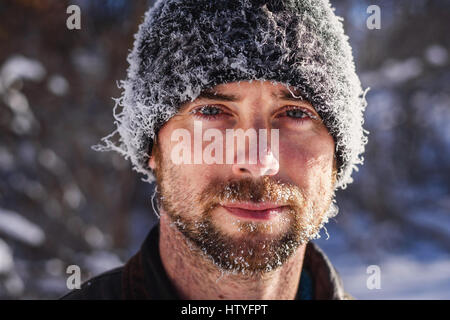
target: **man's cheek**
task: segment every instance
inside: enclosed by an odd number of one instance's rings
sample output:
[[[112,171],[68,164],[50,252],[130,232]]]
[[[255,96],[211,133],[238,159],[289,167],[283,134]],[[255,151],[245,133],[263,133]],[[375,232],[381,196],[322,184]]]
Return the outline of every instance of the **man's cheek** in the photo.
[[[311,159],[313,159],[313,155],[308,149],[304,147],[300,147],[294,144],[281,144],[280,149],[280,173],[282,176],[286,176],[296,185],[301,188],[307,188],[310,182],[309,181],[315,174],[315,168],[311,164]]]
[[[316,209],[316,216],[317,222],[320,222],[324,216],[327,214],[333,199],[334,195],[334,186],[332,177],[331,173],[327,170],[323,168],[317,168],[317,174],[316,178],[314,182],[314,186],[311,190],[311,199],[313,199],[314,205]]]

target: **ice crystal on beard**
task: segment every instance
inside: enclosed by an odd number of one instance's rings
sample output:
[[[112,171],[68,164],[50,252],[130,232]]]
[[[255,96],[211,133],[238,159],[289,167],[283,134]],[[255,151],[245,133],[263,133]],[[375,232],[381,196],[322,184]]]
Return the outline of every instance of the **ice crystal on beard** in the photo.
[[[156,215],[159,220],[160,217],[159,210],[160,212],[160,210],[155,209],[154,202],[155,197],[157,193],[157,187],[156,185],[153,193],[153,194],[151,198],[151,202],[153,211]],[[161,197],[161,199],[164,199],[164,197]]]
[[[220,275],[216,280],[215,282],[218,283],[224,276],[226,272],[225,270],[221,269],[220,271]]]

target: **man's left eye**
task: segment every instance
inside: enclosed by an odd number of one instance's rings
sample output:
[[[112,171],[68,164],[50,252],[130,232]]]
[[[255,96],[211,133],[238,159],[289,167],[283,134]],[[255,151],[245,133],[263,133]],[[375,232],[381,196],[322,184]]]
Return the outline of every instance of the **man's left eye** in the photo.
[[[309,115],[301,109],[290,109],[292,110],[287,110],[286,113],[287,116],[295,118],[303,118]]]
[[[288,107],[283,113],[282,111],[282,115],[284,115],[295,120],[307,119],[308,118],[313,119],[317,119],[317,117],[310,111],[306,109],[298,107]]]

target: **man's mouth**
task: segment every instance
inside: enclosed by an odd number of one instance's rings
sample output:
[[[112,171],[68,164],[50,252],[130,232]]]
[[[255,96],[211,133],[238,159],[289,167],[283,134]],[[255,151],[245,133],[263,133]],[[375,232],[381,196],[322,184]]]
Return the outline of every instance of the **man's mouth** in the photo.
[[[271,203],[264,202],[262,203],[256,203],[246,202],[244,203],[230,203],[222,204],[222,207],[226,209],[230,213],[241,218],[246,218],[256,220],[268,220],[274,217],[279,214],[286,209],[287,205],[282,205]]]

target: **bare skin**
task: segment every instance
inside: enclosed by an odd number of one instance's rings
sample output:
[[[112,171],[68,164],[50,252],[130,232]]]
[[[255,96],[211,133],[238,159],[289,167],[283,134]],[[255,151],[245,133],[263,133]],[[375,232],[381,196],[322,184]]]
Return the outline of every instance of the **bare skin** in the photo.
[[[162,195],[160,214],[160,254],[164,268],[179,294],[184,299],[294,299],[297,293],[307,241],[311,235],[319,230],[334,195],[335,174],[334,141],[313,106],[305,100],[288,98],[289,92],[285,86],[264,81],[223,84],[215,87],[213,91],[234,99],[226,99],[209,95],[183,105],[179,113],[168,121],[158,133],[158,142],[154,147],[148,164],[155,172],[159,190]],[[171,141],[172,133],[181,128],[188,130],[194,138],[193,121],[201,121],[204,129],[213,128],[223,132],[227,129],[279,129],[279,153],[278,158],[269,152],[255,164],[249,163],[247,153],[245,163],[221,164],[174,164],[169,155],[178,141]],[[226,207],[230,204],[223,201],[221,185],[229,187],[232,181],[238,184],[240,192],[233,200],[245,201],[256,198],[263,203],[275,203],[282,208],[279,213],[263,220],[246,217],[238,217]],[[295,194],[286,202],[275,200],[279,194]],[[208,225],[207,233],[200,226]],[[237,262],[228,256],[238,257]],[[199,107],[209,106],[206,110]],[[203,142],[202,149],[208,144]]]

